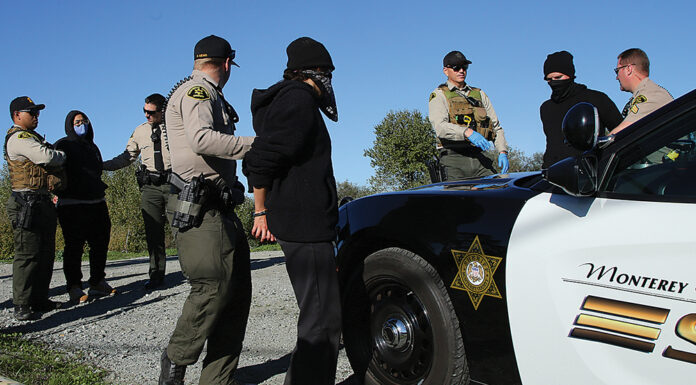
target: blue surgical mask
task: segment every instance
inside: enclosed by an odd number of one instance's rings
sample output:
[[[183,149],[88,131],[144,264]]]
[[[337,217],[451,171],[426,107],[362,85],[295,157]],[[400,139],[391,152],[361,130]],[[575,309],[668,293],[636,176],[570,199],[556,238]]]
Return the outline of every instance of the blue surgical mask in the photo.
[[[79,136],[83,136],[85,135],[87,130],[85,125],[84,124],[80,124],[82,125],[74,126],[74,130],[77,135]]]

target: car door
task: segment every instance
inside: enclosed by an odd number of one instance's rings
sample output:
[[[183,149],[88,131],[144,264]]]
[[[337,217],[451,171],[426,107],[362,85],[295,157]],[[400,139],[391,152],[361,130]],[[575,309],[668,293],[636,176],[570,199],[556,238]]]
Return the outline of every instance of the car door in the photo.
[[[623,137],[627,144],[605,155],[599,181],[599,190],[595,197],[575,197],[563,194],[543,193],[529,200],[523,208],[512,231],[507,258],[507,274],[508,306],[514,347],[522,381],[526,384],[617,384],[676,384],[693,383],[696,369],[696,241],[694,221],[696,216],[696,111],[692,106],[662,119],[633,137]]]

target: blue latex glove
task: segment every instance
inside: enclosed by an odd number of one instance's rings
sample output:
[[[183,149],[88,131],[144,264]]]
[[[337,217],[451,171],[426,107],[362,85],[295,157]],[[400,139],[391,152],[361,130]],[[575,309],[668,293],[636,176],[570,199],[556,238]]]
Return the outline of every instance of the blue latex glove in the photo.
[[[467,139],[475,146],[481,149],[481,150],[485,151],[489,150],[492,146],[490,142],[485,139],[482,135],[475,131],[472,131],[472,133]]]
[[[501,173],[505,174],[506,173],[507,173],[509,167],[509,163],[508,158],[506,153],[500,153],[498,159],[498,165],[501,169]]]

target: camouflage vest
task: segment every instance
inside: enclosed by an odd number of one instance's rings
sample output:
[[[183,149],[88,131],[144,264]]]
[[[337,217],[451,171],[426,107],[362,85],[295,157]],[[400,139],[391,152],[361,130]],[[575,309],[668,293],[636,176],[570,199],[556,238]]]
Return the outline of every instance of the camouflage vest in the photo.
[[[27,135],[41,143],[45,142],[41,137],[32,130],[16,126],[9,129],[5,139],[4,149],[4,156],[8,166],[12,190],[43,190],[54,191],[62,189],[65,184],[65,174],[62,169],[54,171],[47,171],[45,167],[36,164],[27,159],[25,160],[10,160],[7,151],[7,143],[11,136],[21,131],[20,135],[22,134]]]
[[[490,141],[494,141],[496,134],[492,129],[490,120],[482,103],[481,90],[477,88],[472,87],[467,98],[454,91],[451,91],[446,84],[442,84],[438,88],[443,91],[448,103],[449,117],[450,122],[469,128],[477,132]]]

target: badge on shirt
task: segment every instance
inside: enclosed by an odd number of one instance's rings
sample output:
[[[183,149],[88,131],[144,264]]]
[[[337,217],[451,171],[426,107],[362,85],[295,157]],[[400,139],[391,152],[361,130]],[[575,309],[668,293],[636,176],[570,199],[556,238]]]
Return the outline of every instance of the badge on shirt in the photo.
[[[434,92],[432,92],[429,97],[429,102],[431,101],[436,97],[436,93]]]
[[[647,97],[643,95],[638,95],[638,96],[634,98],[633,102],[631,104],[630,111],[635,114],[637,114],[639,110],[639,106],[637,106],[637,104],[646,102],[647,101]]]
[[[210,95],[206,89],[204,87],[200,86],[195,86],[193,87],[187,91],[186,95],[194,99],[199,100],[208,100],[210,99]]]

